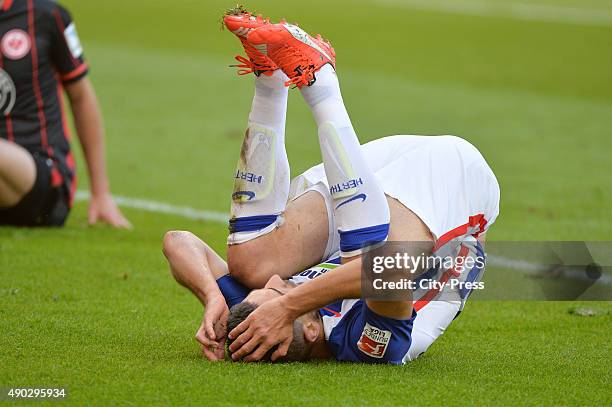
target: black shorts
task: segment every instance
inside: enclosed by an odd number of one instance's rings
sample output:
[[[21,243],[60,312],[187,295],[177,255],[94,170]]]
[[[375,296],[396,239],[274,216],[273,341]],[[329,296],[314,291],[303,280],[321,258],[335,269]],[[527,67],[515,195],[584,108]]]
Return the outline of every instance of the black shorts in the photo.
[[[0,225],[24,226],[29,227],[62,226],[65,222],[70,210],[70,205],[66,194],[62,186],[56,187],[52,187],[52,173],[54,164],[52,160],[43,154],[33,153],[36,169],[36,177],[35,182],[31,190],[23,197],[19,203],[10,208],[0,209]]]

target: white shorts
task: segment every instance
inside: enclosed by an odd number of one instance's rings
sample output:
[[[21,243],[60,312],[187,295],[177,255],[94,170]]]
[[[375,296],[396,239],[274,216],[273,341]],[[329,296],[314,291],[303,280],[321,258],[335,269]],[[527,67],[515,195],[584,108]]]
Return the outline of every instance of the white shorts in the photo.
[[[500,193],[499,185],[492,171],[479,151],[467,141],[455,136],[416,136],[400,135],[377,139],[362,146],[366,160],[375,174],[386,195],[395,198],[419,217],[429,229],[440,246],[453,239],[468,235],[476,236],[485,232],[498,216]],[[333,203],[323,165],[319,164],[292,180],[290,199],[294,199],[308,191],[315,190],[324,197],[327,207],[329,223],[329,234],[327,248],[323,260],[338,250],[340,240],[333,214]]]

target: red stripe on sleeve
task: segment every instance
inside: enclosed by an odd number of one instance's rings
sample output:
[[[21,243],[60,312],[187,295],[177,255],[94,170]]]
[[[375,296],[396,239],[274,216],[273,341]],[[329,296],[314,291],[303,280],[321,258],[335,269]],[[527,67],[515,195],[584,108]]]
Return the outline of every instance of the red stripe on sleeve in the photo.
[[[470,228],[474,228],[478,225],[478,230],[471,234],[476,238],[483,232],[488,221],[484,218],[484,214],[478,214],[473,216],[470,216],[467,223],[456,228],[446,233],[440,237],[438,239],[433,250],[434,252],[446,244],[450,241],[454,239],[465,235],[469,232]]]
[[[88,65],[84,63],[83,63],[71,72],[65,75],[61,76],[61,81],[65,82],[69,81],[81,75],[88,70]]]
[[[484,214],[478,214],[469,217],[468,222],[466,224],[459,226],[444,234],[438,239],[433,249],[434,253],[449,242],[457,238],[465,236],[469,233],[476,239],[479,235],[484,232],[487,221],[484,217]],[[440,290],[434,288],[430,290],[418,300],[414,304],[414,308],[417,312],[431,301],[433,300]],[[449,280],[452,275],[458,273],[454,268],[443,273],[440,279],[440,282],[445,282]],[[468,253],[468,248],[462,244],[458,257],[465,257]]]
[[[442,288],[432,288],[418,300],[414,304],[413,306],[416,312],[417,312],[434,299],[438,295]],[[452,275],[457,276],[460,274],[457,269],[456,264],[454,268],[443,273],[439,280],[440,283],[445,283],[449,280]],[[458,258],[465,258],[469,252],[469,248],[465,246],[462,246],[458,255]]]

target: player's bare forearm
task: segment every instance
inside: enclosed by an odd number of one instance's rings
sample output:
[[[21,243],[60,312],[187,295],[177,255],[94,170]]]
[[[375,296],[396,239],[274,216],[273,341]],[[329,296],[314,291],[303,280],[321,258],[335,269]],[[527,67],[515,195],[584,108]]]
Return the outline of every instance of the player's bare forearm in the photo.
[[[228,273],[227,265],[208,245],[190,232],[174,231],[165,233],[163,251],[167,259],[172,273],[177,282],[190,290],[200,301],[205,306],[212,298],[223,297],[215,281]]]
[[[224,353],[224,345],[227,333],[227,319],[229,312],[225,299],[217,285],[216,280],[228,273],[227,265],[207,244],[190,232],[180,231],[167,232],[164,238],[163,251],[170,265],[171,272],[178,283],[189,289],[199,300],[205,308],[205,314],[195,336],[196,340],[202,345],[203,356],[209,360],[222,360]]]
[[[95,92],[88,78],[84,78],[65,86],[71,103],[75,125],[86,161],[90,181],[91,197],[88,214],[89,223],[93,225],[98,222],[103,222],[119,228],[131,228],[130,222],[126,219],[113,201],[111,196],[105,161],[104,133],[102,119]]]
[[[70,100],[74,118],[75,125],[85,158],[88,170],[92,195],[101,195],[109,192],[109,184],[106,171],[104,133],[102,118],[95,93],[92,85],[88,78],[84,78],[76,82],[66,85],[66,90]]]
[[[340,299],[355,298],[361,297],[361,258],[357,258],[335,269],[330,271],[319,277],[301,285],[290,291],[284,296],[279,299],[289,312],[294,319],[308,312],[322,307]]]
[[[293,339],[293,322],[298,317],[342,298],[357,298],[361,296],[361,283],[360,279],[361,259],[357,259],[343,265],[293,289],[283,296],[263,303],[235,328],[228,334],[234,341],[229,347],[233,360],[238,360],[245,357],[245,361],[259,361],[272,346],[279,345],[270,358],[274,361],[286,354]]]
[[[294,289],[279,299],[288,310],[293,319],[310,311],[317,309],[341,299],[360,298],[362,294],[361,287],[361,277],[362,259],[359,257],[333,270]],[[412,298],[408,292],[404,301],[383,301],[367,300],[368,307],[373,311],[381,315],[398,319],[410,318],[412,311]]]

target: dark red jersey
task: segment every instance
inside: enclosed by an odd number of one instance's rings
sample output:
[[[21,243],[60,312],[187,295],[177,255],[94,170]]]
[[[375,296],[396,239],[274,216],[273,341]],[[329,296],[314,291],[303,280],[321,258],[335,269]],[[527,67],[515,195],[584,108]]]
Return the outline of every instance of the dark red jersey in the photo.
[[[70,136],[63,103],[63,85],[83,78],[88,70],[75,26],[68,11],[52,0],[4,0],[0,13],[0,137],[17,143],[32,153],[43,154],[54,162],[56,171],[52,180],[56,184],[65,184],[67,193],[72,195],[74,188],[74,161],[70,149]]]

